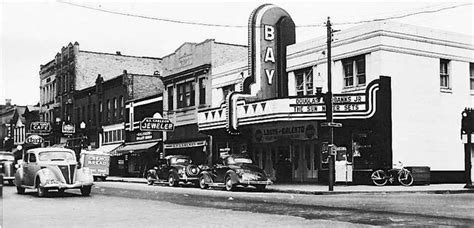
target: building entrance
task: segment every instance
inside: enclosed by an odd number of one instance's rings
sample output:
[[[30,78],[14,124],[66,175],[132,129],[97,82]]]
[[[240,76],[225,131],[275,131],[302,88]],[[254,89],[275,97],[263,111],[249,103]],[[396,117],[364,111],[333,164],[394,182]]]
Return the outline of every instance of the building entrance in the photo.
[[[316,142],[312,141],[296,141],[291,144],[291,151],[292,157],[291,161],[292,165],[292,180],[296,182],[304,182],[317,181],[318,177],[319,159],[319,151]]]

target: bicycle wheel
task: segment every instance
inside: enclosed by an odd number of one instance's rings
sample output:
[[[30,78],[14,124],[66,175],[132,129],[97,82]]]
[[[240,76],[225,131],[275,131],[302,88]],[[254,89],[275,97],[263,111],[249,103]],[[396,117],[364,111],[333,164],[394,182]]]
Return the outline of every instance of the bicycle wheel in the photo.
[[[405,186],[409,186],[412,185],[413,181],[413,178],[411,172],[407,170],[402,170],[404,171],[399,172],[398,179],[399,183]]]
[[[386,184],[387,183],[387,179],[384,171],[382,170],[377,170],[372,173],[371,178],[374,184],[378,186],[382,186]]]

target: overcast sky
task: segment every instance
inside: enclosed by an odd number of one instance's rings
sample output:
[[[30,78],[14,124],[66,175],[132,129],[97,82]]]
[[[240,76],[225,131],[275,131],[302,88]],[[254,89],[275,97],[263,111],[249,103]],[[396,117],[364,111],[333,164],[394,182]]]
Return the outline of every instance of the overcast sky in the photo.
[[[210,38],[226,43],[247,44],[247,28],[227,28],[180,24],[112,14],[71,5],[56,1],[32,1],[24,2],[0,0],[0,43],[0,104],[5,104],[5,98],[11,98],[14,104],[25,105],[32,105],[39,102],[39,73],[40,65],[52,60],[57,52],[70,42],[79,42],[81,50],[112,53],[119,51],[125,55],[161,57],[171,53],[184,42],[200,42]],[[333,23],[354,22],[401,15],[423,11],[429,11],[464,3],[472,3],[473,1],[360,1],[239,1],[114,1],[79,1],[63,0],[75,4],[124,13],[190,22],[246,26],[251,11],[263,3],[273,3],[285,9],[292,17],[296,25],[323,24],[329,15]],[[425,13],[394,20],[399,22],[473,35],[473,4],[433,13]],[[296,30],[297,42],[325,35],[324,27],[301,27]],[[335,29],[343,29],[348,27],[340,25]]]

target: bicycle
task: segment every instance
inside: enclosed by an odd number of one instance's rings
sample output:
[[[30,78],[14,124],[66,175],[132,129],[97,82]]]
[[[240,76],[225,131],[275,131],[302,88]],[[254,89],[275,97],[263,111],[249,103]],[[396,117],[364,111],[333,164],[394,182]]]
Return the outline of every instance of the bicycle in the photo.
[[[383,186],[387,184],[387,182],[393,183],[397,180],[401,185],[405,186],[409,186],[413,184],[413,177],[410,171],[403,167],[403,165],[400,161],[399,164],[401,168],[393,168],[386,171],[379,169],[375,171],[371,174],[371,178],[373,183],[378,186]]]

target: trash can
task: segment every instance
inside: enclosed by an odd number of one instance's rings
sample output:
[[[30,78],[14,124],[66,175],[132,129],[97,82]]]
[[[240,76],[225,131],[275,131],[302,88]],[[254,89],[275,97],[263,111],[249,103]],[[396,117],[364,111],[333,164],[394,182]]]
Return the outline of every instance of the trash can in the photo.
[[[424,166],[411,166],[409,167],[404,167],[407,169],[411,172],[412,175],[414,180],[413,185],[429,185],[430,183],[430,167]]]

